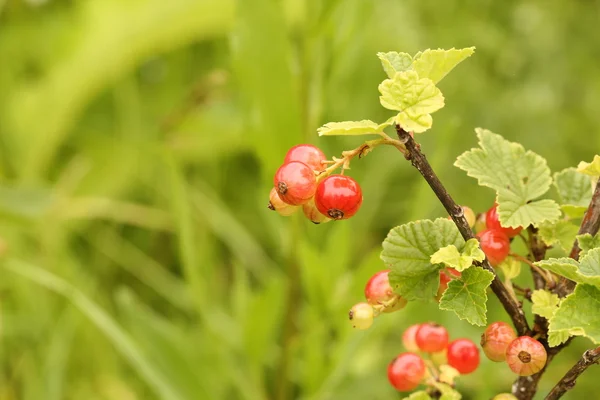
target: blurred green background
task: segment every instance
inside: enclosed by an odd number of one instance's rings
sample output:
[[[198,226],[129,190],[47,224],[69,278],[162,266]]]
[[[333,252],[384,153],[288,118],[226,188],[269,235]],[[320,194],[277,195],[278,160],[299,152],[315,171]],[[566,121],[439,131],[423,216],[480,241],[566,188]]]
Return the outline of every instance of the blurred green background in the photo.
[[[365,333],[350,329],[346,310],[361,299],[365,281],[383,267],[378,258],[381,242],[391,227],[416,219],[444,216],[443,210],[414,169],[392,148],[381,148],[354,164],[350,174],[362,184],[365,196],[361,212],[347,221],[316,226],[302,218],[282,218],[266,208],[273,175],[289,146],[304,142],[320,145],[330,157],[361,144],[362,138],[317,138],[316,128],[326,122],[353,119],[385,120],[390,114],[379,105],[377,86],[385,77],[375,52],[395,50],[413,53],[423,49],[476,46],[478,51],[440,84],[448,105],[434,116],[434,129],[419,138],[430,161],[458,202],[484,212],[495,196],[451,165],[456,156],[476,144],[473,128],[484,126],[546,157],[554,172],[592,158],[600,147],[600,34],[600,1],[589,1],[281,0],[0,0],[0,235],[4,255],[0,277],[0,400],[116,399],[401,399],[387,383],[386,365],[401,350],[402,329],[413,323],[432,320],[448,325],[452,337],[478,338],[481,331],[430,304],[410,304],[404,311],[382,317]],[[509,388],[514,377],[506,366],[483,360],[481,369],[458,384],[466,399],[486,399]],[[579,338],[551,365],[541,386],[544,394],[591,343]],[[598,371],[590,370],[565,398],[597,398]],[[490,320],[506,318],[497,301],[489,300]]]

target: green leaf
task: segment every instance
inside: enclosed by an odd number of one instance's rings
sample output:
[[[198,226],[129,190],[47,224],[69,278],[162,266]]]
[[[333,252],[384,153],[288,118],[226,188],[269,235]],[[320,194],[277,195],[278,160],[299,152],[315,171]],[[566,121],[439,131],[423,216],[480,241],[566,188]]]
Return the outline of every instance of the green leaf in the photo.
[[[387,127],[394,123],[394,118],[390,118],[386,122],[379,124],[370,120],[336,122],[328,123],[317,129],[318,135],[321,136],[346,135],[346,136],[353,135],[380,134]]]
[[[440,309],[445,310],[453,311],[461,320],[466,319],[470,324],[481,326],[486,324],[486,307],[487,297],[486,290],[494,278],[494,275],[490,272],[478,267],[471,267],[463,272],[460,278],[450,281],[447,288],[442,297],[439,304]]]
[[[592,193],[590,181],[588,177],[578,171],[574,168],[568,168],[554,174],[554,183],[563,204],[575,206],[583,206],[587,208],[591,199]]]
[[[471,266],[475,260],[478,261],[484,261],[485,255],[479,246],[479,242],[475,239],[471,239],[466,242],[462,253],[453,245],[445,246],[432,255],[430,260],[432,264],[437,264],[442,263],[449,267],[453,268],[459,271],[462,271]]]
[[[560,206],[560,207],[563,213],[568,217],[572,219],[579,218],[583,217],[587,209],[587,206],[577,206],[568,204],[564,204]]]
[[[435,381],[432,383],[435,388],[441,392],[441,397],[438,399],[443,400],[460,400],[462,397],[460,393],[454,389],[449,385],[445,383],[439,382],[435,382]]]
[[[505,278],[505,280],[511,280],[519,276],[521,271],[521,262],[513,257],[507,257],[501,264],[496,267],[502,270]]]
[[[476,131],[481,148],[475,148],[460,155],[454,165],[467,172],[468,175],[477,179],[480,185],[489,187],[497,191],[498,212],[499,218],[503,226],[510,227],[524,227],[532,224],[536,226],[544,221],[554,221],[560,217],[560,208],[553,200],[534,200],[547,192],[552,182],[546,160],[540,156],[530,151],[526,151],[520,144],[507,141],[499,135],[495,134],[488,130],[477,128]]]
[[[580,250],[580,257],[585,256],[589,250],[596,248],[600,248],[600,233],[593,236],[589,233],[585,234],[576,236]]]
[[[577,168],[577,171],[581,173],[595,177],[599,177],[600,175],[600,155],[595,155],[593,161],[590,163],[584,162],[580,162]]]
[[[432,119],[430,114],[440,109],[444,106],[444,98],[441,92],[430,79],[419,77],[416,71],[406,71],[396,72],[393,78],[384,80],[379,86],[379,90],[381,94],[380,101],[383,107],[392,110],[401,111],[396,117],[396,121],[403,129],[417,133],[421,133],[432,127]]]
[[[416,56],[412,64],[412,68],[417,72],[420,78],[429,78],[435,83],[439,82],[442,79],[454,68],[461,62],[472,55],[474,53],[475,47],[468,47],[470,48],[457,49],[453,48],[448,50],[439,49],[433,50],[429,49],[424,51]]]
[[[439,271],[442,267],[437,264],[431,264],[430,257],[442,247],[452,245],[463,248],[465,242],[453,222],[444,218],[439,218],[434,221],[428,220],[423,220],[412,222],[396,227],[391,230],[382,244],[383,248],[381,258],[387,267],[391,269],[389,275],[390,283],[398,294],[409,300],[432,300],[436,293],[439,283]]]
[[[546,290],[536,290],[531,294],[532,306],[532,312],[547,319],[551,319],[557,309],[560,302],[558,295],[552,293]]]
[[[400,53],[392,51],[385,53],[381,52],[377,53],[378,58],[380,59],[384,70],[389,78],[393,78],[396,72],[399,72],[407,70],[411,68],[413,60],[411,55],[404,53]]]
[[[557,332],[549,332],[548,337],[548,343],[550,347],[555,347],[565,342],[570,336],[568,332],[569,331],[561,331]]]
[[[541,268],[547,269],[557,274],[579,283],[583,283],[593,285],[600,287],[600,248],[596,248],[588,251],[578,262],[570,258],[553,258],[546,260],[544,260],[534,263]]]
[[[404,397],[403,400],[431,400],[431,398],[427,392],[422,390],[415,392],[411,393],[408,397]]]
[[[568,296],[562,301],[560,306],[550,321],[549,328],[549,333],[567,333],[571,336],[586,336],[596,344],[600,344],[600,288],[586,284],[578,284],[573,293]]]
[[[539,234],[542,240],[547,246],[551,246],[557,243],[561,246],[564,251],[568,253],[572,247],[579,229],[580,228],[568,220],[559,220],[555,222],[543,222],[539,228]]]

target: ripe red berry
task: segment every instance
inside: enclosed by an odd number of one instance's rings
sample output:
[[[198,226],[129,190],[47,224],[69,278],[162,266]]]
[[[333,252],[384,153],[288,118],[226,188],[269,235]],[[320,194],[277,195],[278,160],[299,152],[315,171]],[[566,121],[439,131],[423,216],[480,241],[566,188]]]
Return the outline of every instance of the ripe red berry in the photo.
[[[443,326],[432,323],[425,323],[420,325],[419,329],[416,332],[415,339],[417,345],[422,351],[432,353],[442,351],[447,347],[449,338],[447,330]]]
[[[319,212],[315,205],[314,201],[314,197],[309,200],[309,201],[302,205],[303,212],[307,219],[308,219],[315,224],[325,223],[331,221],[331,219],[324,215]]]
[[[268,206],[268,208],[275,211],[283,216],[288,216],[294,213],[299,210],[299,206],[293,206],[283,202],[279,196],[276,189],[272,187],[270,194],[270,200]]]
[[[468,374],[476,370],[480,362],[479,351],[475,343],[468,339],[457,339],[448,344],[447,355],[448,364],[457,370],[462,374]]]
[[[416,354],[408,352],[409,353],[403,353],[396,357],[388,366],[388,379],[392,386],[399,391],[407,392],[416,388],[424,377],[426,370],[425,364],[422,358]]]
[[[488,229],[478,233],[476,236],[478,237],[482,249],[492,266],[497,266],[507,257],[510,251],[510,243],[509,238],[501,231]]]
[[[506,360],[511,370],[521,376],[530,376],[540,371],[545,366],[547,358],[547,354],[543,345],[538,341],[528,336],[521,336],[511,342],[506,351]]]
[[[494,204],[486,213],[485,222],[486,220],[486,225],[487,229],[491,229],[500,230],[504,233],[510,238],[518,235],[522,231],[522,227],[513,228],[507,227],[503,227],[500,223],[498,216],[497,209],[497,204]]]
[[[372,305],[380,305],[384,306],[382,311],[388,313],[404,308],[408,302],[394,292],[390,285],[388,276],[389,270],[385,270],[376,273],[370,278],[365,287],[365,297],[368,303]]]
[[[337,220],[350,218],[357,212],[362,203],[362,192],[358,183],[350,177],[343,175],[331,175],[320,182],[316,190],[315,199],[315,203],[319,211],[333,219]]]
[[[404,332],[402,338],[403,344],[406,349],[411,352],[415,352],[415,353],[420,351],[419,347],[416,342],[416,333],[419,328],[421,324],[415,324],[408,327]]]
[[[481,341],[480,343],[484,353],[491,361],[498,362],[505,361],[506,357],[506,350],[511,342],[516,339],[516,334],[514,330],[511,326],[504,322],[498,321],[500,322],[495,322],[489,325],[481,336]]]
[[[274,177],[274,185],[281,200],[291,205],[300,205],[306,203],[310,198],[314,196],[317,186],[315,174],[313,170],[307,165],[300,162],[295,161],[284,164],[279,168]]]
[[[316,171],[320,172],[326,169],[326,165],[321,161],[326,161],[326,157],[322,150],[315,146],[308,144],[300,144],[289,149],[284,160],[284,164],[294,161],[298,161],[304,163]]]
[[[353,327],[362,330],[366,330],[372,325],[374,317],[374,311],[372,306],[365,302],[361,302],[354,305],[349,312],[349,319]]]

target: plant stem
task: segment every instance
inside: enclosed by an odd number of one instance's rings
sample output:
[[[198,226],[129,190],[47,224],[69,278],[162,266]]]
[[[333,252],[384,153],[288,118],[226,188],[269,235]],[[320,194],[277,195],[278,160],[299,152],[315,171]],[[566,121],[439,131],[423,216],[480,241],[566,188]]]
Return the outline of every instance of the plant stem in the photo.
[[[580,235],[588,233],[595,235],[600,228],[600,177],[599,179],[588,208],[582,221],[578,234]],[[571,258],[578,260],[579,258],[580,248],[576,239],[570,254]]]
[[[447,211],[465,240],[475,238],[471,229],[464,215],[463,209],[455,202],[442,184],[424,155],[421,151],[419,146],[410,135],[397,124],[396,129],[400,142],[406,146],[405,157],[420,172]],[[498,277],[486,258],[480,266],[495,275],[491,285],[492,290],[498,298],[510,317],[519,335],[528,335],[531,331],[520,304],[514,301],[511,295],[505,286]]]
[[[571,389],[575,386],[577,378],[590,366],[594,364],[600,363],[600,347],[587,350],[582,357],[563,377],[554,387],[545,398],[545,400],[555,400],[560,398],[567,391]]]

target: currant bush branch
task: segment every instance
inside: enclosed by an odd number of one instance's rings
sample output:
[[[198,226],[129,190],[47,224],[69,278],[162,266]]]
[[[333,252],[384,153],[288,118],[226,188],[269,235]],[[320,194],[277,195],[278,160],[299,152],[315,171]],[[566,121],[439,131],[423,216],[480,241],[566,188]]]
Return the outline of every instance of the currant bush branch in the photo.
[[[600,363],[600,347],[596,347],[598,348],[587,350],[582,357],[563,377],[553,388],[545,398],[545,400],[554,400],[558,399],[568,391],[574,387],[577,379],[586,369],[594,364]]]
[[[404,154],[406,159],[411,161],[411,164],[417,169],[427,182],[451,217],[464,239],[467,240],[475,238],[471,229],[464,215],[463,209],[454,201],[437,176],[418,145],[407,131],[396,125],[396,129],[400,142],[404,144],[406,150]],[[519,335],[528,335],[531,331],[521,306],[514,300],[511,294],[498,277],[494,270],[489,263],[486,258],[482,263],[477,264],[495,275],[491,285],[492,290],[498,298],[510,317]]]
[[[591,200],[580,227],[578,234],[580,235],[588,233],[592,235],[596,234],[600,228],[600,177],[597,184]],[[570,257],[576,260],[580,259],[579,258],[580,249],[577,240],[575,240],[573,247],[570,253]]]

